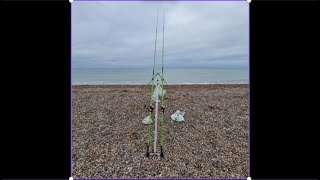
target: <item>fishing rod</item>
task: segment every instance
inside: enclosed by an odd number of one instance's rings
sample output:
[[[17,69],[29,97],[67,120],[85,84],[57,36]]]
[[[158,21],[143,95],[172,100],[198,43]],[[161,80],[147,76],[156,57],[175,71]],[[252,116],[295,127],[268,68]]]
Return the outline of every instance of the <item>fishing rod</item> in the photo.
[[[154,60],[153,69],[153,73],[151,81],[151,87],[150,104],[148,120],[148,132],[147,151],[146,155],[147,157],[154,156],[159,156],[164,157],[163,149],[164,139],[163,129],[164,127],[164,92],[165,94],[164,87],[164,83],[168,84],[164,81],[164,10],[163,13],[163,29],[162,50],[162,72],[161,76],[160,73],[156,73],[156,75],[154,75],[155,66],[156,48],[157,36],[158,22],[159,8],[158,10],[157,17],[156,36],[155,43]],[[154,141],[154,148],[153,152],[149,152],[149,150],[151,139],[151,127],[152,121],[153,103],[153,99],[155,102],[155,116],[154,120],[155,120]],[[161,108],[160,125],[160,152],[161,153],[157,152],[157,127],[158,109],[158,105],[159,101],[161,104]],[[159,80],[157,77],[156,81],[156,85],[154,81],[157,76],[159,76],[161,80],[161,84],[160,85]],[[161,99],[159,100],[159,96],[161,96]]]
[[[164,137],[163,133],[164,119],[164,109],[165,111],[164,102],[164,73],[163,69],[164,63],[164,25],[165,15],[165,11],[163,11],[163,32],[162,55],[162,78],[161,76],[162,86],[161,105],[161,111],[160,128],[160,156],[163,157],[164,157],[163,151]]]
[[[150,102],[149,113],[148,131],[148,136],[147,147],[147,151],[146,156],[149,157],[149,148],[151,140],[151,132],[152,116],[153,109],[152,102],[152,98],[154,91],[154,82],[155,74],[154,76],[155,69],[155,65],[156,51],[157,37],[158,21],[159,10],[158,8],[157,15],[157,21],[156,30],[155,41],[154,56],[153,71],[151,83],[152,83],[151,88]]]

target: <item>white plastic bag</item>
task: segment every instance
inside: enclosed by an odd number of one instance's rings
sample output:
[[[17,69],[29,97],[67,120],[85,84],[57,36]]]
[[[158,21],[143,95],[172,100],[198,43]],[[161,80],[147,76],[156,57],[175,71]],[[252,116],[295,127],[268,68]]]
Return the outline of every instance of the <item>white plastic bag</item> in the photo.
[[[178,110],[173,114],[172,113],[171,118],[173,122],[180,122],[185,121],[184,117],[183,117],[185,113],[186,112],[182,112]]]
[[[162,89],[160,85],[158,86],[154,87],[159,89],[157,89],[159,91],[155,91],[157,90],[155,89],[154,88],[154,92],[152,98],[153,101],[156,101],[156,96],[157,94],[155,93],[158,92],[158,99],[160,100],[162,96]],[[164,95],[166,92],[166,90],[164,90]]]
[[[152,118],[151,120],[150,116],[148,116],[144,118],[142,122],[144,124],[151,124],[152,122]]]

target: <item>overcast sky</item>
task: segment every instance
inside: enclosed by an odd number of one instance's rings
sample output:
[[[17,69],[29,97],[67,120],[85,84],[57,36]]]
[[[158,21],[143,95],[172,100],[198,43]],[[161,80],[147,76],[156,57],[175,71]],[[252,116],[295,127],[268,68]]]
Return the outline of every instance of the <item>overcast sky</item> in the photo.
[[[72,68],[134,67],[152,67],[153,61],[155,34],[157,15],[157,11],[159,7],[158,37],[157,42],[157,54],[156,59],[158,68],[161,64],[162,42],[163,10],[165,10],[165,28],[164,59],[165,67],[248,67],[249,55],[249,4],[245,1],[240,2],[230,1],[223,2],[221,1],[185,2],[181,1],[173,2],[147,2],[143,1],[137,2],[72,2]]]

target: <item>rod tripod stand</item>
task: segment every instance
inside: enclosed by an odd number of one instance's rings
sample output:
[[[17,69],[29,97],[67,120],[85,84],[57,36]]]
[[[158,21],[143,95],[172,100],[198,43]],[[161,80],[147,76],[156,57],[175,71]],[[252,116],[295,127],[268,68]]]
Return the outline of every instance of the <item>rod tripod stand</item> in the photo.
[[[162,89],[161,88],[161,84],[159,83],[159,79],[156,80],[154,95],[155,107],[154,127],[154,143],[153,152],[150,152],[149,149],[150,140],[147,144],[147,151],[146,156],[149,157],[157,156],[164,157],[163,150],[163,122],[164,110],[164,106],[162,105],[163,101],[163,96],[164,94]],[[161,110],[160,129],[160,152],[157,151],[157,147],[158,123],[158,105],[160,101],[161,103]],[[152,110],[153,112],[153,108],[154,107],[150,106],[150,110],[151,114],[149,117],[149,120],[151,120]],[[156,75],[156,76],[158,75],[162,78],[158,72]],[[162,99],[161,101],[159,98],[160,96]]]

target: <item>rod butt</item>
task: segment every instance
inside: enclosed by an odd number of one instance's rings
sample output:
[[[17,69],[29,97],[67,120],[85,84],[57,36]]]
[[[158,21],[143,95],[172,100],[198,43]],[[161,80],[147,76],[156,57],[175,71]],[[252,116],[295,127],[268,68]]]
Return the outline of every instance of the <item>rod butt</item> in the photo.
[[[147,143],[147,148],[146,157],[150,157],[149,149],[149,145]]]

